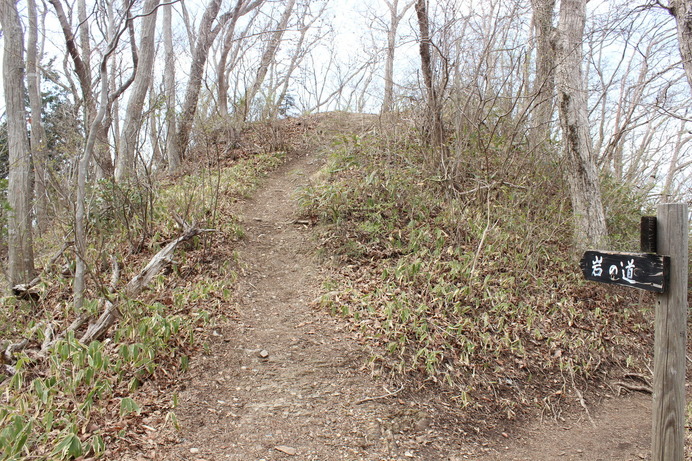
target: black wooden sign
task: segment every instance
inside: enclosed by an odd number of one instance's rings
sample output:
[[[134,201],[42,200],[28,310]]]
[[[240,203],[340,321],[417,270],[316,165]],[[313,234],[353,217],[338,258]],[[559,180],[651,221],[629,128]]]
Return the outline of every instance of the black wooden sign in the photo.
[[[585,277],[588,280],[637,288],[658,293],[664,293],[666,289],[670,261],[669,257],[654,254],[586,251],[580,262],[580,266]]]

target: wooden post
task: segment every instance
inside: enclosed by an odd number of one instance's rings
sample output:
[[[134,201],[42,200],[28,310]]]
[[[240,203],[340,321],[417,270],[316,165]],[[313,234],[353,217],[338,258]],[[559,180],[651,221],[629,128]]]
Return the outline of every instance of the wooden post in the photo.
[[[652,461],[684,461],[685,411],[685,376],[686,354],[688,264],[688,210],[686,204],[675,204],[660,204],[657,209],[657,220],[658,250],[659,254],[670,256],[670,277],[666,292],[658,295],[655,316],[654,367],[652,445]]]

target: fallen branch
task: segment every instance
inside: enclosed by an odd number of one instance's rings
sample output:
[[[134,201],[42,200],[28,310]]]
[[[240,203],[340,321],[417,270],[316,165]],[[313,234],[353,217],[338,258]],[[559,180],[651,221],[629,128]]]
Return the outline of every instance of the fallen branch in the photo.
[[[14,364],[15,360],[14,359],[14,353],[24,350],[27,346],[29,342],[29,338],[25,338],[18,343],[9,344],[2,353],[2,363],[7,364]]]
[[[184,232],[179,237],[172,241],[154,255],[147,265],[134,277],[128,282],[123,291],[124,295],[129,298],[133,298],[139,295],[143,290],[163,268],[172,262],[172,257],[178,245],[202,233],[217,231],[213,229],[201,229],[194,226],[184,225]],[[80,339],[80,343],[87,344],[95,340],[100,340],[121,315],[118,308],[119,302],[117,298],[113,299],[104,298],[99,301],[104,310],[97,320],[90,324]],[[80,328],[90,319],[90,315],[83,313],[71,323],[66,330],[53,338],[52,329],[48,332],[37,357],[41,358],[46,356],[48,350],[58,341],[64,338],[70,331],[74,331]],[[113,292],[118,281],[120,273],[120,269],[116,259],[111,257],[112,273],[109,290]]]
[[[117,305],[109,300],[105,300],[104,303],[106,307],[104,311],[96,322],[90,324],[84,334],[80,339],[80,342],[84,344],[88,344],[92,341],[100,339],[104,336],[107,331],[116,321],[120,317],[120,313],[117,307]]]
[[[29,282],[21,284],[14,285],[11,290],[13,295],[19,299],[23,300],[38,301],[41,296],[41,292],[35,287],[42,281],[41,274]],[[74,243],[69,241],[68,242],[64,242],[62,246],[45,266],[44,272],[48,272],[50,269],[71,245]]]
[[[42,322],[34,326],[20,342],[16,343],[11,343],[4,341],[2,344],[0,352],[0,364],[5,365],[5,370],[15,370],[12,366],[16,363],[15,354],[24,350],[28,347],[34,335],[38,329],[42,328]]]
[[[67,241],[65,242],[64,242],[61,248],[50,260],[46,266],[46,270],[50,270],[51,269],[53,265],[55,265],[57,261],[64,253],[70,246],[74,245],[74,241]]]
[[[136,297],[164,267],[171,263],[174,252],[179,244],[200,234],[210,232],[217,232],[213,229],[200,229],[194,226],[186,226],[186,229],[181,236],[171,242],[158,252],[150,261],[141,272],[128,282],[124,290],[126,296],[130,298]]]
[[[91,316],[83,312],[62,332],[53,338],[54,333],[51,324],[47,327],[44,341],[39,352],[36,357],[39,358],[45,358],[49,349],[53,347],[57,342],[65,338],[67,334],[80,328]]]
[[[178,245],[200,234],[208,232],[214,232],[217,230],[211,229],[201,229],[194,226],[184,225],[184,232],[176,239],[172,241],[159,251],[140,272],[128,282],[124,289],[124,295],[129,298],[133,298],[137,297],[162,269],[172,263],[172,257]],[[89,325],[85,333],[80,340],[83,344],[87,344],[92,341],[101,339],[112,325],[117,321],[121,314],[118,308],[118,301],[104,300],[105,309],[97,321]],[[117,262],[113,264],[114,269],[114,273],[119,272]]]

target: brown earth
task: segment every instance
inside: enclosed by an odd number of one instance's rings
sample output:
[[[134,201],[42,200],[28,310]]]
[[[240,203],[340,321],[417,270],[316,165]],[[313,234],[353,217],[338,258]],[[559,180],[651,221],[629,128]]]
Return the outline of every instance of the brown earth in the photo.
[[[229,306],[230,318],[213,332],[209,354],[194,359],[176,413],[180,423],[180,431],[153,434],[152,450],[133,454],[131,459],[186,460],[411,460],[649,460],[650,396],[637,394],[591,402],[587,398],[588,415],[573,395],[566,398],[575,404],[564,410],[512,422],[473,420],[456,408],[450,398],[406,383],[403,387],[386,383],[367,367],[368,353],[344,320],[316,309],[313,301],[321,295],[324,273],[309,226],[297,222],[296,188],[307,183],[324,162],[323,155],[311,150],[293,155],[240,210],[247,236],[237,249],[241,268],[234,306]]]

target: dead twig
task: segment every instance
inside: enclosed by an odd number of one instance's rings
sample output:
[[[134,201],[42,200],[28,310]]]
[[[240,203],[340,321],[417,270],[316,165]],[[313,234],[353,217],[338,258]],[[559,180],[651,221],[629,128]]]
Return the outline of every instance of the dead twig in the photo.
[[[584,409],[587,416],[593,427],[596,428],[596,424],[592,417],[584,399],[583,395],[576,385],[574,377],[574,371],[572,366],[570,369],[570,374],[572,385],[574,391],[577,396],[577,400]]]
[[[72,331],[75,331],[90,319],[90,314],[82,313],[62,332],[55,336],[51,324],[46,329],[45,338],[40,350],[36,357],[39,358],[45,358],[49,349],[59,341],[65,338],[67,334]]]
[[[387,393],[379,396],[363,398],[355,402],[354,405],[358,405],[362,404],[366,402],[378,400],[388,398],[392,396],[396,395],[401,392],[404,388],[403,384],[400,388],[394,391],[387,391],[386,387],[384,389]]]

